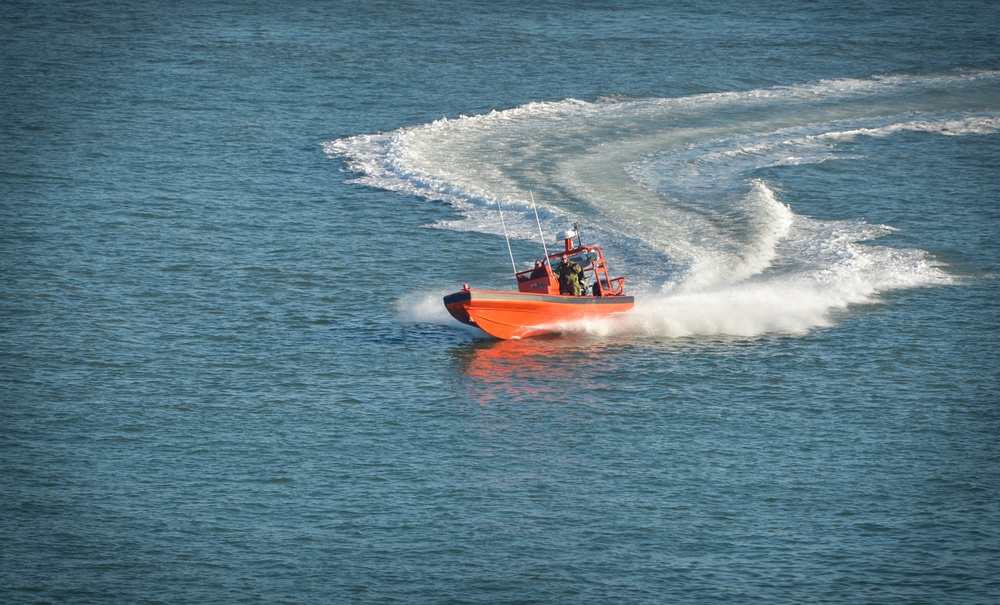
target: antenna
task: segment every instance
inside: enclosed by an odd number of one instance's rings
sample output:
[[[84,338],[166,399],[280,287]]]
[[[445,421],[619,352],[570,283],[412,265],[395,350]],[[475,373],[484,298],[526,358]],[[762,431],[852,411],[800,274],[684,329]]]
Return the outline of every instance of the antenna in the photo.
[[[501,204],[499,198],[497,198],[497,203],[500,214],[500,217],[503,228],[506,241],[512,265],[513,272],[516,276],[517,270],[516,265],[514,260],[508,235],[503,217],[503,213]]]
[[[549,265],[549,260],[548,255],[547,248],[537,212],[537,208],[534,201],[533,196],[533,192],[529,190],[529,195],[530,195],[533,208],[536,219],[536,223],[538,227],[541,241],[543,246],[543,251],[545,255],[545,263]]]

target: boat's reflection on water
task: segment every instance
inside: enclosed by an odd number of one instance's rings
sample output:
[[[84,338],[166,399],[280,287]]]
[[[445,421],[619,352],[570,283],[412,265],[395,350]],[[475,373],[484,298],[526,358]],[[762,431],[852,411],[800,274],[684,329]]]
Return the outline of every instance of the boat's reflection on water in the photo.
[[[465,394],[472,400],[485,404],[505,402],[554,402],[585,403],[602,399],[607,392],[610,380],[622,379],[616,375],[621,370],[613,360],[615,356],[601,355],[602,346],[587,338],[567,335],[548,335],[520,340],[479,340],[456,346],[451,352],[459,373],[464,379]]]

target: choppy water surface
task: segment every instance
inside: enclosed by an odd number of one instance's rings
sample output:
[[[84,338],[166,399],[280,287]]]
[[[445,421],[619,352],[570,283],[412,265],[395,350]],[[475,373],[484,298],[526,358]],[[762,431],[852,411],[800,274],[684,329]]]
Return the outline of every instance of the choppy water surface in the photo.
[[[990,3],[840,5],[632,4],[319,3],[134,6],[98,1],[39,6],[19,2],[0,7],[0,203],[2,207],[0,594],[5,602],[128,603],[170,602],[697,603],[991,603],[1000,600],[1000,494],[997,276],[1000,253],[1000,11]],[[635,311],[614,320],[573,325],[557,336],[497,342],[449,319],[440,297],[464,284],[505,288],[511,273],[498,204],[519,265],[540,256],[532,197],[547,235],[578,221],[587,243],[598,243],[638,300]]]

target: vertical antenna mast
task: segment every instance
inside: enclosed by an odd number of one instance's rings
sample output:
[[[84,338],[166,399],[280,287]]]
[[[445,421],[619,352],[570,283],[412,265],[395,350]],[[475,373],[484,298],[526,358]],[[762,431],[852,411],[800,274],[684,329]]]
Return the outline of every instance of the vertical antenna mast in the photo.
[[[502,206],[498,197],[497,202],[498,208],[500,213],[500,217],[503,228],[506,241],[512,265],[513,272],[516,276],[517,271],[516,266],[512,252],[508,234],[506,228],[503,216]]]
[[[530,195],[533,208],[536,219],[536,223],[538,227],[541,241],[543,246],[543,250],[545,254],[545,263],[549,265],[548,253],[538,215],[536,206],[533,197],[533,192],[529,190],[529,195]]]

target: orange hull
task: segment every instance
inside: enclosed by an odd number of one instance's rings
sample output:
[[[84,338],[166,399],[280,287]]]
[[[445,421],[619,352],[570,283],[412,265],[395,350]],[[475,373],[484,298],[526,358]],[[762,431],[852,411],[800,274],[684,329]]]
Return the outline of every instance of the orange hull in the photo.
[[[464,289],[444,297],[445,308],[460,322],[477,327],[494,337],[502,339],[523,338],[557,331],[557,324],[571,321],[600,318],[630,310],[635,303],[632,296],[609,296],[605,297],[540,294],[491,290],[478,290]]]

